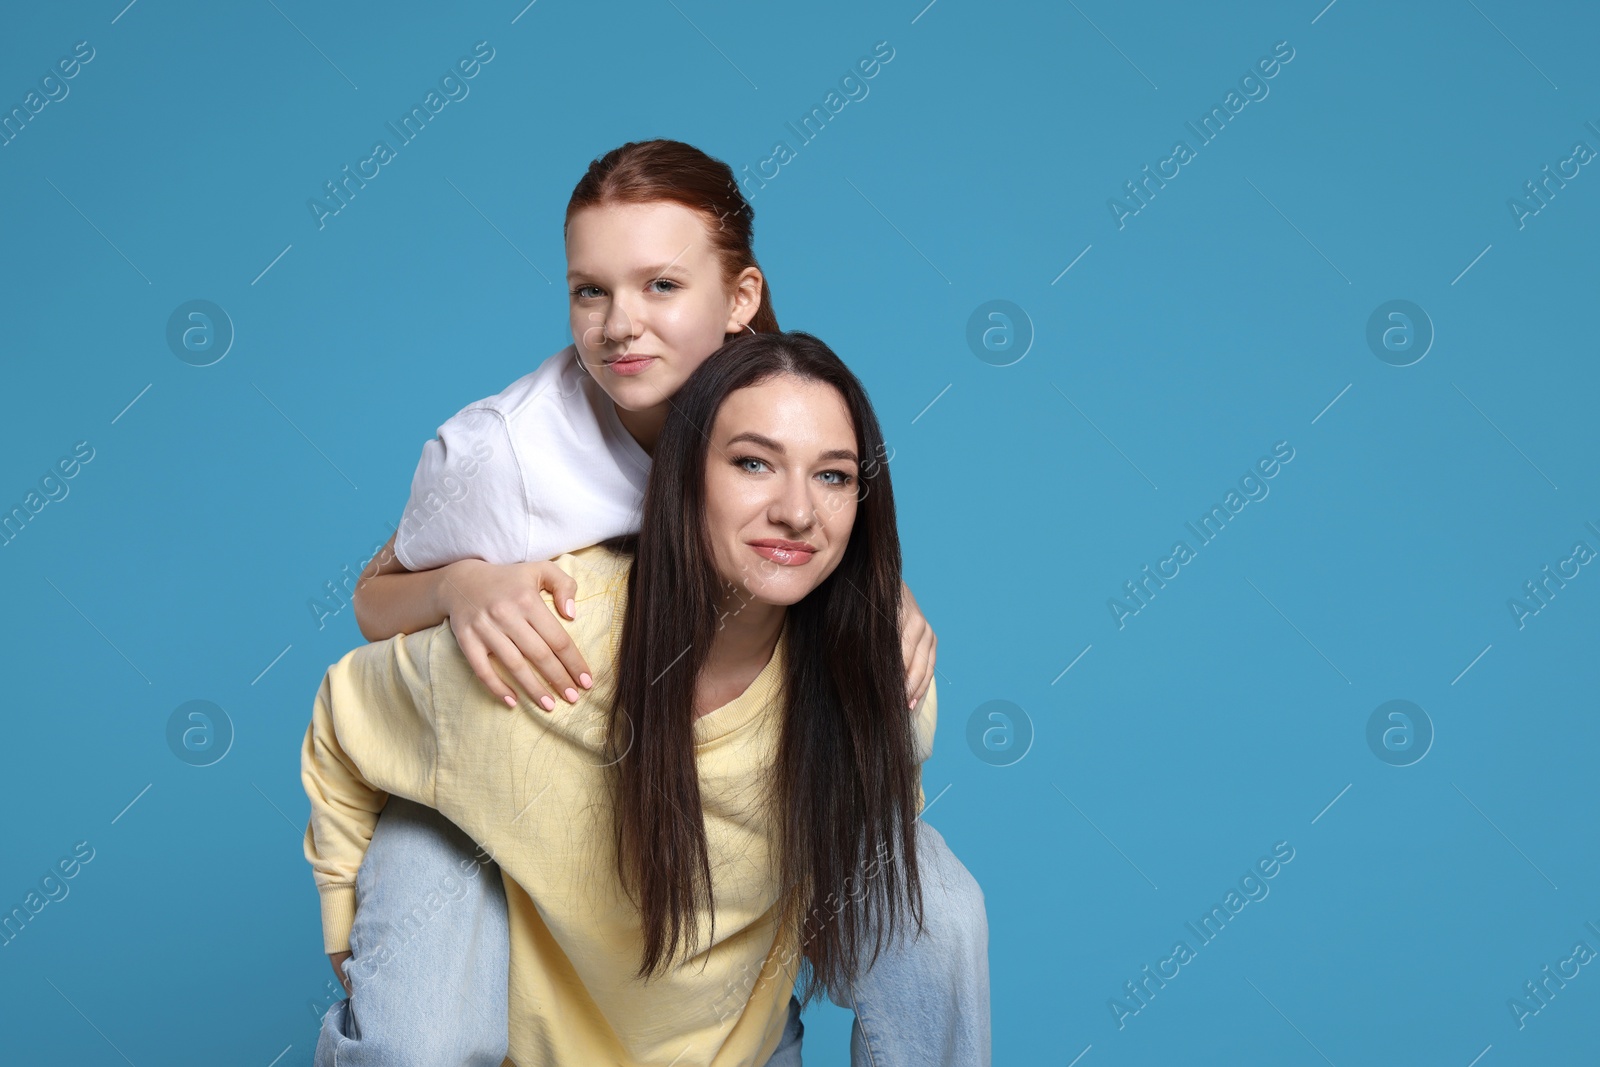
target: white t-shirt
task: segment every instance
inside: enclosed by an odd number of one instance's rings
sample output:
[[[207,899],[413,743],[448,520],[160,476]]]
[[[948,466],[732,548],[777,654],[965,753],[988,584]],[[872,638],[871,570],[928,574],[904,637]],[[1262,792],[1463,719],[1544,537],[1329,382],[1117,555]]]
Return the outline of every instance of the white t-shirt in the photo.
[[[638,530],[651,459],[622,425],[612,401],[580,366],[574,346],[568,346],[499,394],[468,405],[437,429],[437,437],[424,445],[395,543],[396,558],[410,571],[428,570],[469,557],[499,564],[544,560]]]

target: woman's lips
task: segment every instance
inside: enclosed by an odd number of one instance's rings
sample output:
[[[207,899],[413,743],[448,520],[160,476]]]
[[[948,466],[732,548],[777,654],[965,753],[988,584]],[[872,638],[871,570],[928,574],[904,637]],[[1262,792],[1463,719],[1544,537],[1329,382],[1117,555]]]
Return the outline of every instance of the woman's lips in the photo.
[[[764,558],[783,566],[799,566],[809,562],[815,554],[815,548],[790,542],[774,541],[749,542],[751,548]]]
[[[625,356],[606,363],[612,373],[623,376],[635,375],[641,372],[654,362],[656,357],[650,356]]]

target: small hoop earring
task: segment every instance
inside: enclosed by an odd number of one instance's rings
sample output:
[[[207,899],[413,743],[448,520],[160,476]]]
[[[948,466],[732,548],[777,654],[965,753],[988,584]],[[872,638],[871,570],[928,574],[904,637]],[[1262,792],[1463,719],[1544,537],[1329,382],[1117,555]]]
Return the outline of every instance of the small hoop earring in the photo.
[[[749,330],[752,335],[756,335],[756,331],[747,323],[742,324],[743,329]]]

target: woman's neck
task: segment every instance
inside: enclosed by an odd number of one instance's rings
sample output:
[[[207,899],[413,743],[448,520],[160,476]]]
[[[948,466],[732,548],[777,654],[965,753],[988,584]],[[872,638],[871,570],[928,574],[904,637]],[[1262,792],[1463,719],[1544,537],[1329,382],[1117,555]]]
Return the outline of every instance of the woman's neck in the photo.
[[[770,661],[782,631],[787,608],[741,598],[735,595],[726,599],[722,607],[720,627],[715,634],[697,686],[696,717],[717,709],[742,695]]]

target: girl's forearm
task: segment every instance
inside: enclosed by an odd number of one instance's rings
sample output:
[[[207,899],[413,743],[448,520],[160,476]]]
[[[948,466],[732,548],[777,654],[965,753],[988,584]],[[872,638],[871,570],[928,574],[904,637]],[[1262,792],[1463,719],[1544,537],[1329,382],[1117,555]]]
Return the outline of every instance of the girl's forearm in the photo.
[[[358,584],[352,600],[358,627],[367,641],[381,641],[403,633],[414,633],[438,624],[449,616],[444,603],[452,564],[438,569],[416,572],[398,571],[365,577]]]

